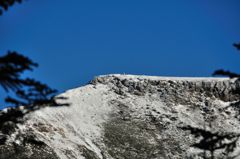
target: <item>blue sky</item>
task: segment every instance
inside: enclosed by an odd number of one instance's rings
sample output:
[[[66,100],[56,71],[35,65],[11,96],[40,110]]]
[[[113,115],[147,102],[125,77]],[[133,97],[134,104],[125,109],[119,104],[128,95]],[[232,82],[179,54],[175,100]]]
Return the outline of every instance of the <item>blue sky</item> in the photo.
[[[153,0],[149,1],[137,0],[123,0],[119,1],[107,0],[91,0],[87,1],[75,0],[29,0],[19,5],[16,5],[12,7],[0,17],[0,54],[4,54],[9,50],[17,51],[29,57],[39,63],[40,67],[28,75],[38,79],[61,91],[80,86],[86,83],[95,76],[105,74],[119,73],[167,76],[210,76],[215,69],[223,68],[237,72],[240,72],[240,55],[232,46],[232,42],[240,42],[240,12],[239,8],[240,4],[239,0],[166,0]]]

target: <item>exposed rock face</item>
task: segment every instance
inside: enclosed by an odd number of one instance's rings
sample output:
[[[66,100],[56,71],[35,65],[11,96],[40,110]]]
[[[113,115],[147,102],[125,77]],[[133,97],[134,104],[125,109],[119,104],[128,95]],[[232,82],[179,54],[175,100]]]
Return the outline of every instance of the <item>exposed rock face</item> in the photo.
[[[236,107],[228,107],[229,104],[237,101],[240,96],[240,82],[235,80],[210,78],[175,78],[121,75],[108,75],[99,77],[91,81],[89,85],[68,91],[62,95],[67,97],[72,106],[68,107],[43,108],[25,116],[23,124],[18,124],[17,127],[10,128],[5,135],[0,136],[0,140],[6,140],[6,144],[0,145],[0,158],[43,159],[76,159],[80,158],[93,159],[161,159],[172,158],[176,159],[191,158],[197,158],[199,151],[190,147],[196,140],[188,132],[181,129],[182,126],[189,125],[195,127],[205,128],[212,131],[240,133],[239,109]],[[221,158],[227,158],[223,154]]]

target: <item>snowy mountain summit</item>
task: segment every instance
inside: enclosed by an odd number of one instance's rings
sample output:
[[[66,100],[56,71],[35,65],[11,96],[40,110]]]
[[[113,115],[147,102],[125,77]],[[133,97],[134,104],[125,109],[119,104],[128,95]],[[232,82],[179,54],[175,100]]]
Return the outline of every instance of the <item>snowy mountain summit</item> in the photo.
[[[234,79],[218,78],[184,78],[162,77],[123,75],[108,75],[97,77],[85,86],[67,91],[61,95],[68,98],[67,100],[71,105],[67,107],[46,107],[28,114],[24,118],[24,122],[17,125],[11,133],[0,135],[0,141],[5,136],[6,142],[0,145],[0,159],[94,159],[168,159],[201,158],[202,151],[191,146],[198,140],[191,135],[189,131],[185,131],[180,127],[189,126],[205,129],[214,132],[229,132],[240,133],[239,109],[228,106],[232,103],[236,102],[240,97],[239,93],[240,85],[239,81]]]

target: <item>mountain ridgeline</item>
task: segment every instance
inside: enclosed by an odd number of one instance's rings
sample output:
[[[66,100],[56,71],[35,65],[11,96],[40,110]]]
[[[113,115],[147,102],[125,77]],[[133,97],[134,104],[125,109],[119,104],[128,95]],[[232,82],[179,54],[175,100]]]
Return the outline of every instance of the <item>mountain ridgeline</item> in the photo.
[[[46,107],[29,113],[25,115],[21,122],[15,124],[7,121],[3,124],[0,136],[0,159],[10,158],[15,159],[79,159],[83,158],[90,159],[161,159],[172,158],[176,159],[191,158],[205,158],[211,156],[210,152],[199,149],[193,146],[200,140],[192,135],[190,130],[183,129],[189,127],[203,129],[209,132],[227,134],[225,133],[240,134],[240,120],[239,116],[240,110],[238,101],[240,96],[240,81],[236,79],[220,78],[186,78],[120,75],[107,75],[97,77],[85,86],[67,91],[59,96],[66,96],[66,102],[70,103],[70,107]],[[237,134],[236,136],[236,146],[233,151],[226,153],[225,149],[218,149],[214,154],[215,158],[232,158],[238,156],[239,151]],[[226,144],[230,141],[225,141],[221,144]],[[8,111],[6,108],[2,113]]]

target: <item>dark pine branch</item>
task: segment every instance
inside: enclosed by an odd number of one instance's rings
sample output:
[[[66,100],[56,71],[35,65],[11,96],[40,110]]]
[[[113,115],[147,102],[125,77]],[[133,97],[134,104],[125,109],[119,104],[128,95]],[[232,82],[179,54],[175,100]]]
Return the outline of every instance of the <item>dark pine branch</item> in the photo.
[[[2,15],[4,10],[8,10],[9,8],[10,7],[16,3],[20,3],[24,0],[0,0],[0,15]]]
[[[14,91],[19,89],[23,87],[26,82],[26,81],[20,78],[21,74],[28,70],[32,72],[33,68],[38,66],[38,65],[28,58],[18,53],[13,51],[13,52],[10,51],[6,54],[8,55],[2,56],[0,58],[0,85],[7,91],[11,90]]]
[[[226,71],[222,69],[218,70],[216,70],[213,74],[213,76],[218,76],[216,75],[224,76],[232,78],[240,78],[240,74],[235,73],[228,71]]]
[[[16,52],[10,52],[10,51],[4,56],[0,57],[0,86],[7,91],[11,91],[15,93],[15,97],[11,97],[9,96],[4,100],[8,103],[10,103],[14,106],[25,106],[32,110],[34,107],[39,106],[43,106],[50,105],[54,106],[63,105],[68,105],[66,104],[58,104],[55,99],[54,97],[57,92],[57,90],[51,88],[47,85],[42,83],[41,82],[31,78],[22,78],[22,74],[26,71],[31,71],[36,67],[39,65],[30,59]]]
[[[224,76],[232,78],[240,78],[240,74],[229,71],[224,70],[222,69],[218,69],[220,70],[216,70],[213,74],[213,76]],[[240,43],[234,43],[233,46],[238,50],[240,50]]]
[[[234,43],[233,46],[238,50],[240,50],[240,43]]]

